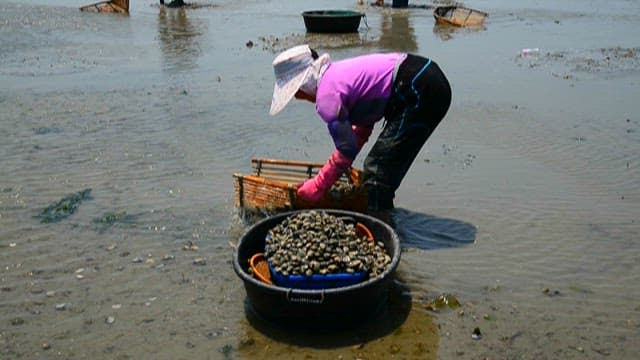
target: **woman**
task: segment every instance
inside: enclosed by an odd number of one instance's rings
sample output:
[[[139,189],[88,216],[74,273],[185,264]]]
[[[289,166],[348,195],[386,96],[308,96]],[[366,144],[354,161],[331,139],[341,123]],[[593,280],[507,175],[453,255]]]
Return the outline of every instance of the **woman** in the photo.
[[[332,62],[328,54],[319,55],[307,45],[300,45],[287,50],[277,56],[273,63],[276,80],[270,112],[272,116],[281,111],[293,97],[315,103],[317,113],[327,126],[336,148],[318,174],[298,187],[297,195],[310,202],[318,201],[351,165],[372,131],[374,124],[384,118],[385,124],[378,138],[364,161],[363,174],[368,197],[368,214],[391,224],[391,212],[396,191],[421,148],[445,115],[451,103],[451,90],[448,80],[435,62],[430,59],[406,53],[375,53]]]

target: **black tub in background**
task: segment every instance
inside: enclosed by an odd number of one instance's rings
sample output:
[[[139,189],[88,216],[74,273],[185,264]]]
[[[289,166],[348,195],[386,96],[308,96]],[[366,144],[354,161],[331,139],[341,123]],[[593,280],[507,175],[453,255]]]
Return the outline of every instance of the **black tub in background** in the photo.
[[[357,32],[360,24],[361,18],[365,16],[364,13],[348,10],[315,10],[313,11],[306,11],[302,13],[305,25],[308,32],[319,33],[344,33]]]

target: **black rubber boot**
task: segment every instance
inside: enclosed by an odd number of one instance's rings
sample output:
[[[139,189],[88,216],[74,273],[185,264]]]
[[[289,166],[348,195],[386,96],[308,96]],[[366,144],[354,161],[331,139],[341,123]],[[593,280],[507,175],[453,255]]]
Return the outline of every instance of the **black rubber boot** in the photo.
[[[367,213],[371,216],[383,222],[392,227],[394,227],[394,224],[392,216],[392,211],[390,210],[385,210],[371,211],[371,210]]]

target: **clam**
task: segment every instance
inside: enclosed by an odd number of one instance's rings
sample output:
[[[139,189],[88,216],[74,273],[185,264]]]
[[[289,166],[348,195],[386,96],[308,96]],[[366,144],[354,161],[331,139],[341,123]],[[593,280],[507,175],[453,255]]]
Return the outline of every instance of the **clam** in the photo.
[[[391,262],[391,258],[380,241],[374,243],[364,236],[358,237],[356,233],[354,224],[321,211],[311,210],[305,212],[301,212],[291,216],[269,230],[265,248],[265,256],[277,272],[286,276],[290,274],[303,274],[309,276],[315,274],[350,273],[366,271],[371,278],[380,275]]]

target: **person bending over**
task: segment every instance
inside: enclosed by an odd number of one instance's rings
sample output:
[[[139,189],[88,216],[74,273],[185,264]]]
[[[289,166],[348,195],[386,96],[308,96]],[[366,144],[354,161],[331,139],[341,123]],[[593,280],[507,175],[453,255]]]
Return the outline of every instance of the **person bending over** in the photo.
[[[372,132],[374,124],[384,118],[385,122],[383,128],[364,161],[363,172],[363,184],[367,192],[368,202],[367,213],[391,225],[391,211],[394,207],[395,193],[421,148],[447,113],[451,102],[451,89],[448,80],[436,62],[428,58],[412,54],[396,52],[368,54],[332,62],[328,53],[320,55],[308,45],[298,45],[278,54],[272,63],[276,79],[270,110],[270,115],[276,115],[294,98],[315,103],[316,112],[326,125],[336,148],[316,175],[298,186],[297,195],[311,203],[321,200],[330,188],[351,165]]]

